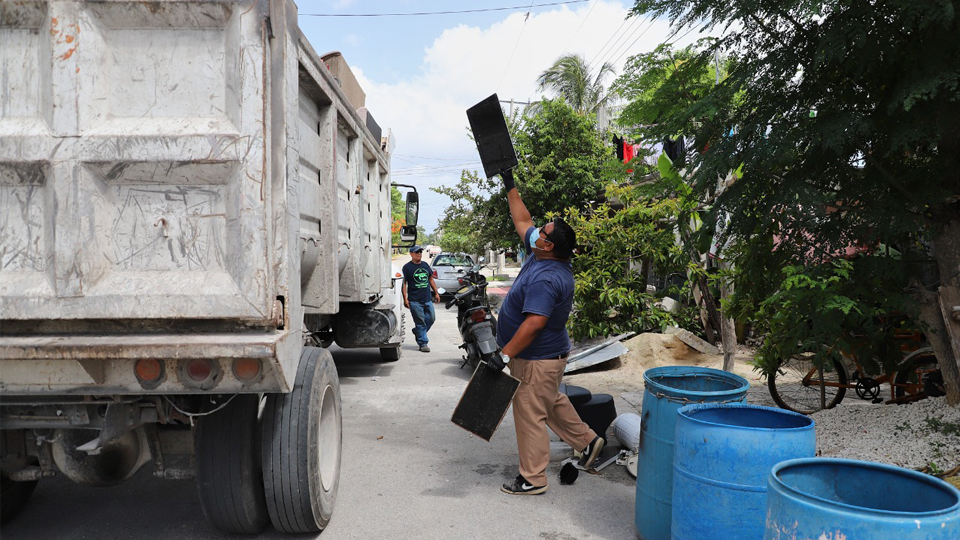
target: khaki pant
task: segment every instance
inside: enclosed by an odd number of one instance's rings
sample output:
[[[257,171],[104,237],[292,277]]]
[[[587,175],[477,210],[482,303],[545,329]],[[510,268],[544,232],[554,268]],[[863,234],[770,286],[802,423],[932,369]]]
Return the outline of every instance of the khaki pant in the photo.
[[[547,485],[546,471],[550,458],[548,426],[565,442],[578,451],[585,449],[596,436],[595,432],[582,421],[566,395],[559,393],[558,389],[567,360],[527,360],[512,357],[509,364],[510,374],[522,381],[513,400],[513,415],[515,423],[521,475],[534,486]]]

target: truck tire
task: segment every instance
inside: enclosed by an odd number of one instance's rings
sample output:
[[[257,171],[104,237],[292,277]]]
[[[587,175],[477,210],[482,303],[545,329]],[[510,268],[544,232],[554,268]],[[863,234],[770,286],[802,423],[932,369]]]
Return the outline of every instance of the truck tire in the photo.
[[[381,360],[388,362],[394,362],[399,360],[401,355],[401,347],[385,347],[380,349]]]
[[[9,479],[3,475],[0,479],[0,525],[5,525],[19,514],[25,506],[39,482],[36,481],[17,482]]]
[[[327,525],[332,515],[338,487],[341,461],[342,423],[339,381],[333,359],[329,350],[306,346],[302,352],[293,391],[287,394],[273,394],[268,397],[263,419],[263,468],[267,505],[273,526],[278,530],[289,533],[319,532]]]
[[[241,394],[233,397],[227,405],[211,414],[199,417],[197,423],[195,448],[197,467],[197,482],[202,510],[209,522],[219,529],[228,533],[257,534],[264,529],[269,519],[265,497],[259,451],[260,439],[258,425],[259,396],[255,394]]]

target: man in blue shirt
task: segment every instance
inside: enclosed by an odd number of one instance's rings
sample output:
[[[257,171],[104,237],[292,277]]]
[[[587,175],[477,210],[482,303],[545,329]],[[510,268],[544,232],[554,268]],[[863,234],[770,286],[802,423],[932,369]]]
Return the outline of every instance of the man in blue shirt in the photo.
[[[570,348],[570,340],[565,326],[573,305],[574,280],[570,258],[576,242],[575,233],[567,223],[558,217],[541,228],[536,228],[513,182],[511,170],[503,174],[512,219],[528,255],[499,312],[497,331],[497,340],[504,356],[509,357],[510,374],[521,380],[513,405],[519,457],[519,474],[516,479],[503,485],[501,490],[509,494],[528,495],[541,494],[547,490],[547,478],[545,472],[550,460],[548,427],[573,448],[584,451],[585,463],[592,463],[598,456],[605,441],[582,421],[567,397],[559,391]]]
[[[421,352],[430,352],[427,333],[435,321],[435,314],[430,292],[434,298],[439,303],[439,295],[431,267],[427,263],[422,261],[423,248],[417,244],[410,249],[411,261],[404,265],[402,269],[404,280],[401,288],[405,307],[410,309],[414,324],[413,332]]]

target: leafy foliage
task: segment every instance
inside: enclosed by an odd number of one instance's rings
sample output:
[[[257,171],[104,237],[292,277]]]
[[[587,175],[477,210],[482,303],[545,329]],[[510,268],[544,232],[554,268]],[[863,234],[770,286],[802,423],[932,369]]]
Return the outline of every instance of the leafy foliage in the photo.
[[[676,31],[689,26],[722,27],[724,36],[695,54],[703,65],[719,50],[729,59],[727,77],[678,113],[663,115],[649,133],[657,138],[683,132],[692,136],[694,150],[685,164],[699,198],[713,203],[708,221],[728,215],[727,234],[745,239],[743,259],[774,260],[753,249],[775,241],[781,260],[806,270],[785,277],[813,274],[813,282],[790,281],[790,288],[778,283],[777,291],[804,292],[810,306],[833,309],[839,295],[857,302],[859,311],[850,310],[816,335],[826,344],[842,339],[848,313],[870,313],[875,305],[889,305],[890,288],[872,291],[878,296],[866,297],[838,290],[822,265],[853,248],[870,251],[881,243],[897,247],[903,254],[892,275],[901,278],[893,290],[903,291],[908,282],[919,301],[910,315],[920,311],[940,360],[959,380],[955,359],[944,337],[945,322],[936,308],[936,286],[959,286],[960,250],[960,129],[960,0],[817,2],[799,0],[639,0],[631,13],[669,18]],[[780,276],[781,266],[752,267],[751,275],[740,278],[737,293],[759,298],[767,279],[749,279],[758,276]],[[743,164],[743,176],[717,196],[717,180]],[[663,103],[675,95],[677,84],[665,84],[653,91],[651,100]],[[953,384],[951,403],[960,402],[960,390]]]
[[[399,245],[401,241],[400,236],[401,227],[406,224],[406,210],[405,201],[400,191],[395,187],[391,185],[391,245]]]
[[[637,137],[649,143],[659,143],[662,139],[663,131],[654,129],[661,121],[680,128],[671,135],[690,133],[696,121],[710,111],[702,111],[696,116],[689,115],[690,109],[706,96],[716,83],[717,77],[715,63],[708,55],[699,54],[711,41],[705,38],[696,46],[692,45],[676,51],[668,44],[662,44],[650,52],[629,57],[624,67],[624,73],[615,80],[612,90],[629,101],[616,122]]]
[[[872,374],[893,369],[903,356],[894,338],[894,330],[908,330],[903,318],[894,314],[912,311],[915,303],[897,284],[903,267],[893,258],[880,256],[862,256],[851,260],[839,259],[817,266],[786,266],[778,276],[779,286],[770,294],[758,299],[750,309],[767,330],[757,356],[758,367],[767,372],[776,368],[781,360],[802,352],[815,353],[817,361],[826,362],[846,354],[859,358],[865,370]],[[739,294],[730,308],[743,314],[748,296]],[[746,272],[737,272],[738,284],[745,286]]]
[[[451,187],[430,188],[437,192],[448,196],[453,204],[446,209],[438,227],[442,247],[447,251],[470,253],[481,253],[490,245],[496,247],[514,246],[516,234],[504,219],[505,198],[500,192],[502,188],[499,178],[482,178],[474,171],[463,170],[458,185]]]
[[[602,194],[610,174],[617,169],[609,168],[616,160],[611,149],[605,145],[595,127],[595,119],[592,115],[580,116],[570,106],[558,100],[543,101],[540,109],[534,116],[523,118],[514,135],[515,145],[520,162],[514,174],[525,204],[536,221],[552,212],[556,213],[568,208],[584,208]]]
[[[662,273],[684,272],[686,259],[681,248],[675,242],[672,227],[664,225],[664,221],[675,221],[678,210],[678,199],[650,200],[638,186],[611,186],[606,191],[607,200],[620,202],[623,207],[615,212],[607,202],[587,213],[572,209],[567,215],[568,221],[577,233],[583,252],[572,260],[576,279],[574,303],[576,307],[568,325],[572,338],[579,340],[628,332],[659,331],[667,325],[689,326],[693,317],[688,313],[670,314],[657,303],[661,298],[646,292],[647,278],[640,268],[647,259]]]
[[[539,90],[550,89],[562,100],[571,106],[579,115],[596,114],[600,108],[612,102],[613,95],[607,91],[604,85],[604,80],[614,73],[613,65],[606,61],[598,70],[596,75],[591,77],[592,69],[588,62],[580,54],[566,54],[558,58],[551,67],[541,73],[538,79]]]

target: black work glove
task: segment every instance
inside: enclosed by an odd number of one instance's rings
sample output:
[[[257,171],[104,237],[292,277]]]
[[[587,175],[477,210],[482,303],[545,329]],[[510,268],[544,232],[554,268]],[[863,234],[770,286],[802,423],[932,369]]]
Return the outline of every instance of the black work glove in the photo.
[[[503,359],[499,352],[491,356],[487,362],[489,367],[497,371],[501,371],[505,368],[506,364]]]
[[[502,172],[501,175],[505,189],[505,192],[508,192],[516,187],[515,185],[512,168]]]

